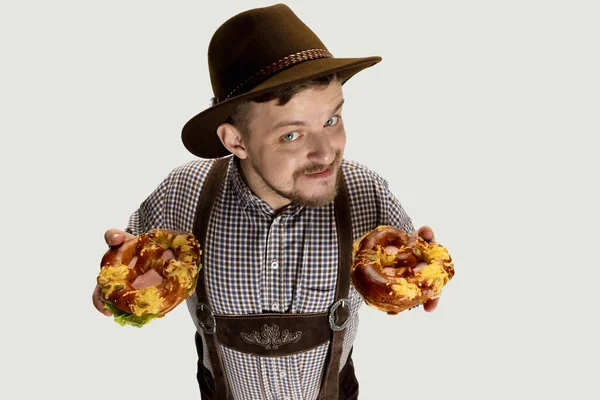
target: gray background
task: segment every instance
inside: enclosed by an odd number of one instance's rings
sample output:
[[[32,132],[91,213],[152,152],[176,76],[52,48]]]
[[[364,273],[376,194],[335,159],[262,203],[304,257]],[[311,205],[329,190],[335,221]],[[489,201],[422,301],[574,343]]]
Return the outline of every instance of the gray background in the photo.
[[[597,187],[600,90],[599,24],[600,8],[595,1],[371,1],[365,2],[327,1],[291,1],[287,2],[338,57],[382,55],[383,62],[351,79],[345,87],[346,158],[362,162],[383,175],[417,225],[430,225],[455,260],[456,275],[445,290],[437,311],[431,314],[417,310],[390,317],[364,305],[354,355],[363,399],[455,399],[598,398],[598,315],[594,293],[599,285]],[[208,106],[211,93],[205,54],[211,34],[224,21],[241,10],[274,3],[262,1],[186,1],[2,1],[0,8],[1,73],[0,77],[3,268],[2,279],[1,399],[62,398],[66,399],[197,398],[192,322],[184,306],[142,329],[121,327],[96,312],[90,299],[104,246],[102,234],[109,227],[124,227],[129,215],[171,169],[194,158],[180,143],[180,129],[189,118]]]

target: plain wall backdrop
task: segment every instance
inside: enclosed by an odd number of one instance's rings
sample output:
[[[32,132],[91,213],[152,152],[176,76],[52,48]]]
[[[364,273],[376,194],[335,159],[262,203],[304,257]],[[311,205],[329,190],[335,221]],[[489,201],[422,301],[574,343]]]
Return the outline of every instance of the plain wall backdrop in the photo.
[[[354,356],[362,399],[459,399],[600,398],[597,382],[599,347],[598,315],[595,292],[600,278],[598,256],[598,146],[600,98],[600,7],[596,1],[293,1],[287,2],[337,57],[382,56],[383,62],[354,76],[345,86],[344,116],[348,140],[345,158],[362,162],[385,177],[417,227],[428,224],[454,257],[456,272],[434,313],[414,310],[392,317],[363,305]],[[2,399],[60,398],[65,399],[198,399],[193,324],[184,305],[142,329],[122,327],[95,311],[91,301],[107,228],[125,226],[129,216],[170,170],[194,158],[181,144],[180,129],[189,118],[207,107],[212,96],[205,53],[212,33],[224,20],[246,9],[275,4],[267,1],[3,1],[0,7],[0,106],[3,264],[0,272]]]

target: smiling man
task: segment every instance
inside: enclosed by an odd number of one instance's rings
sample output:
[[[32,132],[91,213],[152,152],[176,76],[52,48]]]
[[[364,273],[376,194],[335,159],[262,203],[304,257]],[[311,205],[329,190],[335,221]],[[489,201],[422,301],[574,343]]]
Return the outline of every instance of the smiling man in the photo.
[[[336,76],[331,75],[319,80],[315,80],[294,88],[298,93],[283,105],[279,98],[262,102],[252,101],[245,104],[231,117],[231,123],[225,123],[218,127],[217,134],[226,148],[240,159],[240,165],[247,184],[252,188],[255,194],[276,210],[280,209],[293,202],[313,207],[323,206],[331,203],[335,197],[337,176],[341,165],[346,139],[341,113],[344,99],[341,85]],[[278,93],[274,93],[269,97],[277,97]]]
[[[344,99],[342,87],[350,77],[382,60],[378,57],[335,58],[318,38],[286,5],[248,10],[229,19],[213,35],[208,52],[210,75],[214,93],[213,105],[192,118],[183,128],[182,141],[189,151],[200,158],[175,168],[131,216],[126,232],[112,229],[104,233],[108,245],[115,247],[139,234],[158,228],[192,232],[200,239],[203,264],[195,293],[186,301],[196,328],[195,338],[198,354],[198,380],[202,399],[357,399],[358,389],[351,354],[358,327],[358,310],[364,301],[350,284],[351,242],[380,225],[392,225],[415,235],[413,224],[383,178],[359,163],[343,159],[346,137],[342,114]],[[92,298],[99,312],[109,315],[97,286]],[[417,232],[425,239],[433,240],[433,232],[426,226]],[[438,299],[427,302],[424,310],[433,311]]]

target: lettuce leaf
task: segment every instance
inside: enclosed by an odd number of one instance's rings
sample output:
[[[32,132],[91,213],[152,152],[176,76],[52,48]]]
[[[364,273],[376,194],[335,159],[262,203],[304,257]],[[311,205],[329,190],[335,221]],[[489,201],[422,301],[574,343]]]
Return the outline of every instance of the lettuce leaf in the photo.
[[[122,326],[129,325],[140,328],[151,321],[159,316],[159,314],[148,314],[141,316],[137,316],[133,314],[127,313],[119,309],[110,303],[106,302],[105,303],[104,307],[112,312],[114,317],[114,321],[118,323]]]

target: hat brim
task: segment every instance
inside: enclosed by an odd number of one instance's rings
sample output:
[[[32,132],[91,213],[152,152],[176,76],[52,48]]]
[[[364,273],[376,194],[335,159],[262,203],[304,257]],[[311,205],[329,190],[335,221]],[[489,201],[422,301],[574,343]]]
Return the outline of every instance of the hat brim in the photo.
[[[216,132],[218,126],[225,121],[241,102],[277,89],[317,77],[334,73],[338,73],[342,85],[355,74],[364,69],[372,66],[381,61],[381,57],[374,56],[361,58],[329,58],[306,61],[288,68],[267,79],[249,91],[221,102],[201,112],[189,120],[182,129],[182,140],[186,148],[193,154],[202,158],[219,158],[231,153],[223,146]]]

